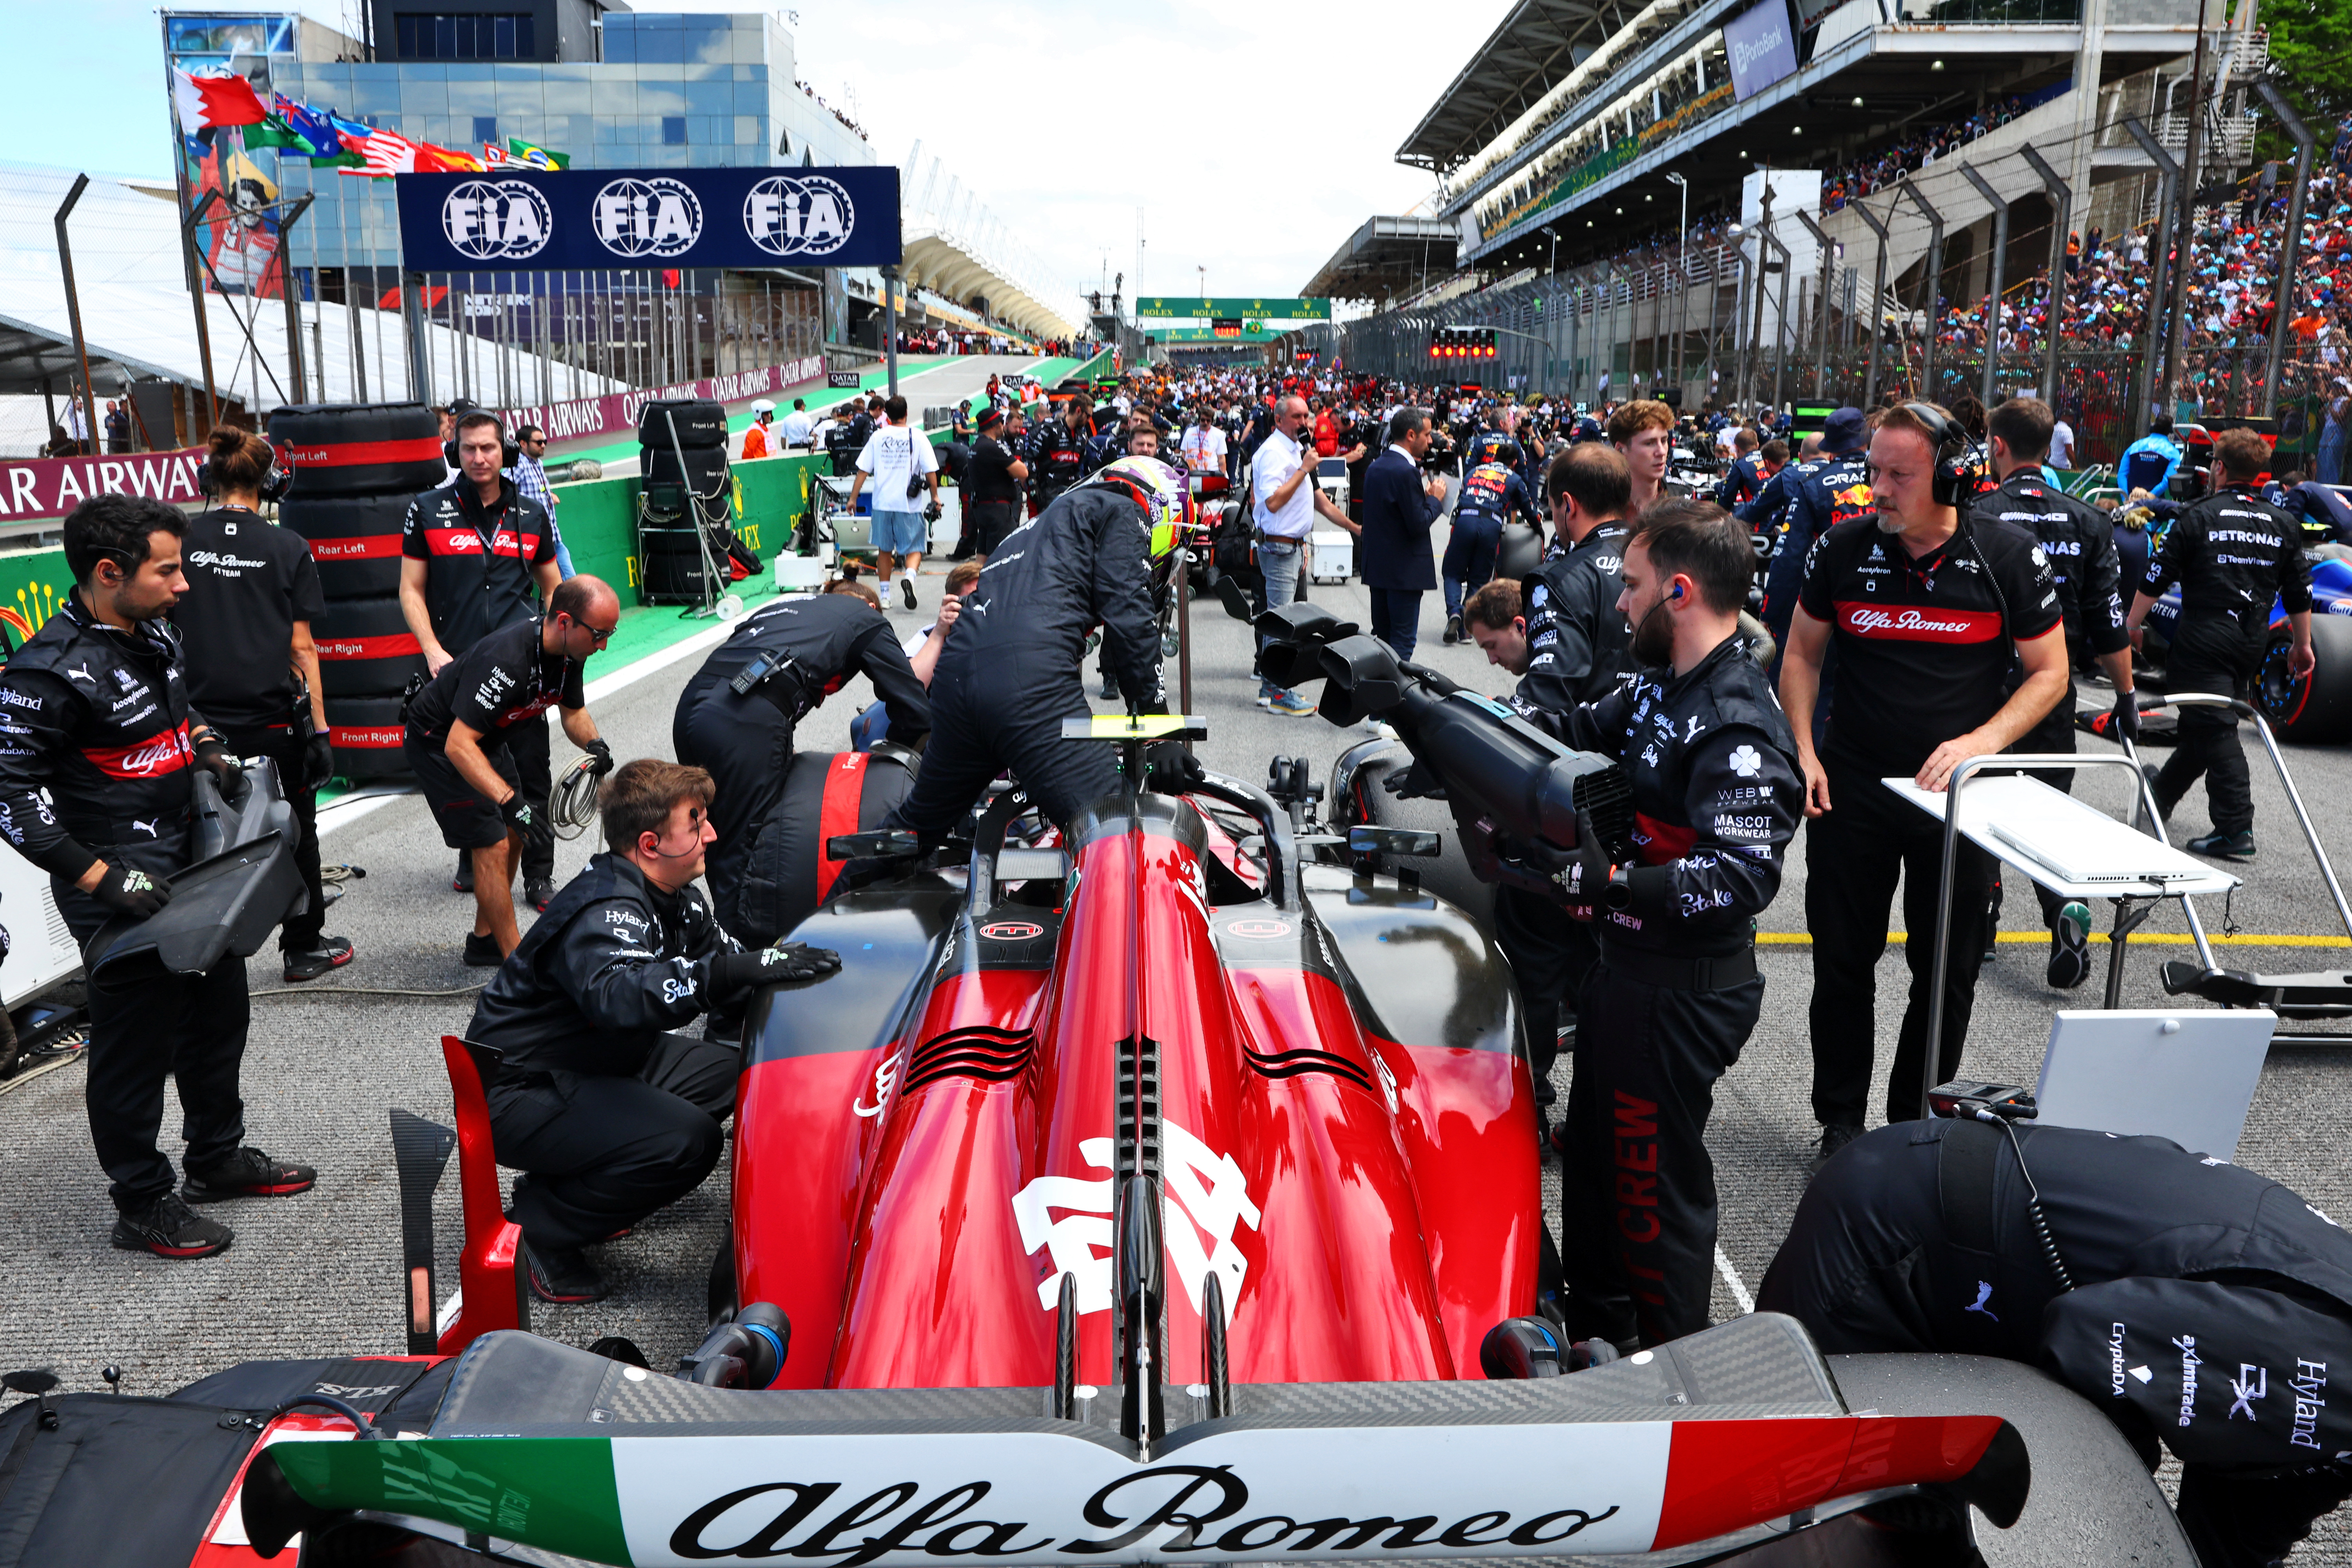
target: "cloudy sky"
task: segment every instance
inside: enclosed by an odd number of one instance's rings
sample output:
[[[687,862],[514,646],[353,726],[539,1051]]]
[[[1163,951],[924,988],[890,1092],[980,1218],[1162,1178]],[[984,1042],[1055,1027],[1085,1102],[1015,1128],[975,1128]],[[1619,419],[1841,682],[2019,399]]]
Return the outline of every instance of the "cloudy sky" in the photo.
[[[1106,270],[1138,276],[1137,207],[1142,207],[1141,280],[1148,293],[1195,293],[1231,295],[1293,294],[1368,215],[1404,212],[1430,194],[1428,179],[1392,162],[1394,149],[1505,12],[1509,0],[1462,0],[1440,9],[1375,0],[1335,13],[1283,12],[1258,0],[1192,0],[1182,5],[1116,8],[1068,0],[988,0],[987,5],[801,0],[793,21],[800,75],[830,101],[852,103],[881,161],[902,164],[918,139],[1001,214],[1023,223],[1028,243],[1075,288],[1093,288]],[[16,59],[40,62],[0,98],[0,142],[12,161],[73,164],[94,174],[164,175],[169,133],[153,0],[76,0],[76,4],[14,6],[9,39]],[[299,8],[333,26],[354,27],[356,0],[302,0]],[[732,12],[762,8],[742,0],[676,0],[635,8]]]

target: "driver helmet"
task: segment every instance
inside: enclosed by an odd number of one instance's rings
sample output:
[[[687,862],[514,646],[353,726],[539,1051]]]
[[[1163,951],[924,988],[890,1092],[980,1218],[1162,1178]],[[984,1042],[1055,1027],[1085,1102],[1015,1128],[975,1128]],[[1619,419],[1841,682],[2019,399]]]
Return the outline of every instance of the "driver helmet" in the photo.
[[[750,411],[755,422],[763,421],[772,416],[776,408],[772,400],[760,399],[751,403]]]
[[[1169,466],[1156,458],[1132,456],[1118,459],[1099,471],[1088,484],[1118,489],[1130,495],[1143,510],[1149,532],[1149,557],[1155,562],[1165,559],[1178,546],[1183,531],[1192,522],[1193,504],[1187,483]]]

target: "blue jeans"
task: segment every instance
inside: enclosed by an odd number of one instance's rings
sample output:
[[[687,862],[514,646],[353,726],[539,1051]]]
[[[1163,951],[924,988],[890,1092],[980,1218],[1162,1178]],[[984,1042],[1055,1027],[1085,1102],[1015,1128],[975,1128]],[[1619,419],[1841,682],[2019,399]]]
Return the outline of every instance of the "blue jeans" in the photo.
[[[1465,589],[1474,593],[1493,576],[1502,523],[1499,519],[1475,514],[1465,516],[1456,514],[1440,568],[1448,616],[1461,614]]]
[[[1256,561],[1264,584],[1264,608],[1272,609],[1290,604],[1296,595],[1304,550],[1303,541],[1270,539],[1260,540],[1256,547]],[[1261,696],[1276,696],[1284,689],[1261,678]],[[1261,638],[1261,648],[1266,639]]]
[[[1370,635],[1387,645],[1401,661],[1410,659],[1417,645],[1419,605],[1423,590],[1368,589],[1370,604]]]

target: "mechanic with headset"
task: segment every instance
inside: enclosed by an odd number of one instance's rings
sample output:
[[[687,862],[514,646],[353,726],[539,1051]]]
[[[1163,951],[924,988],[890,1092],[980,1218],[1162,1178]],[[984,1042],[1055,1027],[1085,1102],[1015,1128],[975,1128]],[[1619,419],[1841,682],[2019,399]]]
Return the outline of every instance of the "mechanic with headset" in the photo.
[[[599,774],[611,771],[611,755],[584,704],[583,668],[587,658],[608,641],[620,616],[617,596],[601,579],[583,574],[556,587],[544,616],[513,622],[481,638],[437,674],[404,705],[404,752],[446,845],[469,856],[477,910],[474,929],[465,943],[464,963],[476,967],[497,967],[520,940],[511,889],[530,829],[546,816],[550,796],[519,779],[511,737],[519,731],[543,731],[546,709],[558,706],[566,736],[595,759]]]
[[[485,410],[471,409],[457,416],[446,456],[460,473],[452,482],[415,498],[404,521],[399,598],[404,620],[425,658],[430,678],[495,630],[532,619],[561,580],[553,533],[545,510],[500,473],[520,453],[508,447],[499,417]],[[515,777],[526,796],[544,805],[553,787],[548,738],[544,723],[517,724],[501,736]],[[542,812],[534,817],[524,846],[522,874],[525,898],[539,910],[553,893],[553,837]],[[471,860],[461,854],[452,889],[475,892]]]
[[[1513,468],[1498,447],[1478,447],[1462,482],[1440,571],[1448,616],[1441,640],[1449,647],[1464,640],[1462,612],[1465,589],[1474,592],[1492,578],[1503,528],[1514,513],[1540,529],[1530,487]]]
[[[1634,821],[1631,860],[1616,864],[1588,816],[1580,816],[1575,848],[1496,844],[1501,883],[1553,900],[1598,933],[1599,953],[1578,994],[1575,1068],[1561,1134],[1564,1303],[1570,1339],[1654,1345],[1708,1327],[1717,1226],[1715,1177],[1704,1138],[1716,1081],[1738,1058],[1759,1018],[1765,988],[1753,954],[1754,919],[1774,899],[1804,797],[1795,738],[1738,628],[1754,564],[1747,530],[1712,502],[1684,498],[1644,510],[1622,547],[1621,613],[1632,622],[1632,679],[1559,716],[1555,727],[1569,744],[1618,761],[1632,787]]]
[[[2042,469],[2056,419],[2046,403],[2021,395],[2003,402],[1988,416],[1990,467],[1999,487],[1980,493],[1972,509],[1974,521],[2014,523],[2034,534],[2048,560],[2064,626],[2070,667],[2095,657],[2117,694],[2108,733],[2137,741],[2138,726],[2131,656],[2117,585],[2120,572],[2108,516],[2049,483]],[[2079,987],[2090,973],[2089,908],[2032,883],[2052,942],[2044,971],[2047,984],[2065,990]],[[2074,752],[2075,694],[2070,679],[2050,712],[2011,747],[2020,752]],[[2071,790],[2072,770],[2046,770],[2034,775],[2058,789]]]
[[[326,609],[308,542],[292,530],[266,523],[257,510],[262,499],[277,500],[289,480],[265,438],[226,424],[212,431],[205,473],[215,504],[190,519],[181,544],[189,590],[170,614],[184,653],[188,699],[207,717],[235,756],[268,758],[277,764],[282,795],[292,806],[299,831],[294,858],[309,897],[304,912],[288,917],[280,931],[283,978],[307,983],[352,960],[351,942],[323,935],[325,910],[316,818],[317,792],[334,771],[312,624]]]
[[[2213,693],[2243,700],[2270,639],[2269,616],[2274,601],[2284,607],[2291,637],[2287,668],[2291,679],[2305,679],[2312,671],[2310,569],[2298,521],[2262,498],[2255,486],[2272,459],[2261,435],[2243,428],[2221,433],[2214,446],[2215,492],[2184,508],[2150,560],[2126,620],[2135,643],[2150,607],[2178,580],[2182,599],[2165,667],[2168,691]],[[2158,808],[2167,816],[2201,773],[2206,779],[2212,831],[2182,846],[2194,853],[2243,860],[2254,855],[2251,784],[2232,709],[2192,704],[2179,710],[2179,743],[2151,783]]]
[[[2352,1357],[2352,1242],[2333,1220],[2287,1187],[2158,1137],[1942,1118],[1867,1133],[1815,1176],[1757,1294],[1758,1309],[1797,1317],[1825,1353],[1932,1352],[1999,1357],[2038,1366],[2107,1415],[2153,1469],[2161,1440],[2183,1463],[2177,1515],[2204,1568],[2250,1568],[2281,1563],[2315,1521],[2352,1495],[2352,1406],[2339,1393]]]
[[[565,887],[484,989],[465,1037],[500,1054],[485,1087],[498,1163],[522,1171],[509,1209],[521,1231],[530,1287],[543,1300],[575,1303],[601,1299],[609,1289],[583,1248],[609,1239],[699,1185],[718,1161],[741,1064],[740,1003],[757,985],[812,979],[840,968],[836,953],[799,944],[747,951],[724,930],[694,884],[712,842],[713,782],[704,770],[657,760],[635,760],[610,775],[600,793],[605,847]],[[702,1039],[674,1033],[704,1014],[716,1015]]]
[[[865,675],[885,705],[894,742],[919,748],[932,723],[929,697],[885,615],[855,590],[780,599],[742,620],[687,682],[673,718],[673,749],[679,761],[706,769],[718,785],[709,813],[718,838],[709,854],[708,882],[721,924],[746,942],[765,944],[790,927],[787,911],[812,902],[788,885],[790,868],[805,858],[811,840],[824,831],[814,801],[790,798],[787,780],[798,722],[856,675]]]
[[[1792,481],[1781,527],[1773,542],[1759,616],[1783,651],[1788,646],[1789,629],[1814,542],[1839,523],[1872,514],[1872,496],[1866,452],[1872,435],[1862,411],[1844,406],[1829,415],[1821,436],[1822,461]]]
[[[2062,616],[2047,561],[2032,534],[2011,523],[1968,521],[1961,510],[1974,500],[1973,444],[1945,409],[1916,401],[1885,410],[1868,448],[1872,511],[1833,525],[1813,543],[1782,655],[1779,694],[1796,735],[1806,784],[1808,837],[1807,922],[1812,934],[1812,1101],[1824,1160],[1861,1132],[1873,1071],[1874,976],[1898,876],[1903,886],[1911,985],[1887,1090],[1888,1121],[1917,1117],[1934,963],[1934,941],[1945,835],[1943,822],[1886,789],[1881,779],[1909,776],[1921,790],[1942,792],[1963,760],[2009,748],[2051,710],[2068,681]],[[1925,1067],[1939,1083],[1958,1069],[1984,952],[1993,868],[1990,855],[1961,839],[1953,878],[1940,1062]],[[1822,665],[1833,646],[1839,672],[1819,745],[1812,733]],[[2022,684],[2011,681],[2012,656],[2023,668]]]
[[[171,900],[170,876],[190,865],[194,770],[212,771],[233,805],[250,788],[219,736],[190,702],[179,637],[163,618],[183,595],[184,512],[158,500],[110,493],[83,500],[63,522],[63,552],[77,585],[0,671],[0,837],[50,877],[58,913],[84,948],[110,919],[148,920]],[[304,1192],[315,1183],[315,1171],[247,1148],[238,1076],[249,1024],[246,962],[230,956],[202,975],[162,975],[124,992],[90,988],[86,1096],[92,1142],[117,1210],[113,1245],[173,1258],[212,1256],[230,1245],[231,1231],[187,1205]],[[167,1078],[175,1083],[186,1142],[184,1186],[174,1192],[171,1162],[158,1149]]]
[[[1111,749],[1093,742],[1062,738],[1063,721],[1089,716],[1081,668],[1088,635],[1100,625],[1129,711],[1166,712],[1155,602],[1154,563],[1171,561],[1191,507],[1180,477],[1156,458],[1130,457],[1117,461],[1012,533],[982,571],[940,655],[930,686],[933,734],[914,788],[887,826],[915,830],[927,852],[963,820],[992,778],[1007,767],[1049,819],[1066,825],[1080,808],[1118,788]],[[1203,775],[1199,762],[1177,741],[1164,740],[1147,749],[1152,784],[1181,790]],[[887,869],[867,865],[836,882],[856,885]]]

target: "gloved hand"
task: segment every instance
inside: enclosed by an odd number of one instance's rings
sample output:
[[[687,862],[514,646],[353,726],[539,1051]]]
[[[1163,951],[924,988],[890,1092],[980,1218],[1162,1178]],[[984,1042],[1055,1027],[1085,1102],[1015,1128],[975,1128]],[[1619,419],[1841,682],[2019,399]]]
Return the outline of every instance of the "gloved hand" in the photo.
[[[923,511],[924,521],[928,523],[937,522],[944,513],[941,504],[936,500],[928,504]]]
[[[837,952],[799,942],[756,950],[718,954],[707,960],[709,1002],[720,1003],[761,984],[805,982],[839,970],[841,966]]]
[[[1444,800],[1448,798],[1446,788],[1434,771],[1418,758],[1408,768],[1387,774],[1381,786],[1389,794],[1403,799],[1420,798]]]
[[[226,745],[215,732],[208,731],[194,746],[194,764],[215,774],[224,803],[233,807],[240,805],[250,793],[250,783],[236,762],[228,756]]]
[[[499,813],[510,831],[527,834],[539,819],[539,814],[528,798],[519,790],[499,805]]]
[[[333,748],[330,735],[320,733],[310,736],[305,743],[302,771],[299,787],[304,793],[314,793],[326,786],[334,773]]]
[[[1206,770],[1200,761],[1179,740],[1165,739],[1149,743],[1145,748],[1146,788],[1158,793],[1182,794],[1201,784],[1206,778]]]
[[[1591,920],[1592,907],[1608,887],[1612,867],[1607,851],[1601,846],[1588,813],[1577,814],[1579,846],[1565,851],[1540,840],[1514,844],[1516,853],[1506,857],[1501,863],[1502,879],[1561,903],[1578,919]]]
[[[170,901],[172,892],[167,881],[158,879],[137,868],[101,862],[102,873],[91,894],[110,911],[142,921],[152,916]]]
[[[2140,733],[2140,716],[2136,697],[2133,693],[2123,693],[2118,696],[2109,720],[2107,738],[2117,741],[2127,741],[2137,747]]]
[[[600,737],[590,740],[583,750],[594,760],[592,775],[600,779],[611,773],[615,766],[609,743]]]

